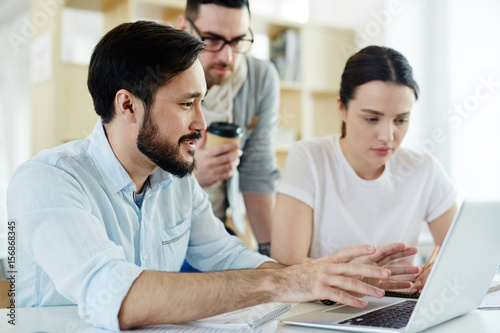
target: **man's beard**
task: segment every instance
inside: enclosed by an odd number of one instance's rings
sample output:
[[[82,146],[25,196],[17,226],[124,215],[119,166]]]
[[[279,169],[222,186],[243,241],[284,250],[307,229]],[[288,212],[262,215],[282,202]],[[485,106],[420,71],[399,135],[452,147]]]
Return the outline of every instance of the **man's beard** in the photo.
[[[180,149],[181,143],[185,141],[194,141],[201,138],[201,133],[197,132],[182,136],[177,143],[177,145],[169,141],[168,138],[161,138],[157,127],[151,120],[148,111],[145,115],[144,121],[137,138],[137,146],[139,150],[160,168],[180,178],[192,173],[196,165],[194,158],[192,162],[185,161],[182,156]],[[189,152],[190,156],[194,156],[194,150]]]

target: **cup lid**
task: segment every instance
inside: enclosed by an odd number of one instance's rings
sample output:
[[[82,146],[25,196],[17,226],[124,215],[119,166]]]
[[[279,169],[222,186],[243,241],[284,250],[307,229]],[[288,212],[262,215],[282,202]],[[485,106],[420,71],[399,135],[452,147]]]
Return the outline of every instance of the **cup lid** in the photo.
[[[223,137],[227,137],[232,138],[241,137],[242,133],[241,128],[237,125],[233,123],[221,122],[213,122],[207,127],[207,132]]]

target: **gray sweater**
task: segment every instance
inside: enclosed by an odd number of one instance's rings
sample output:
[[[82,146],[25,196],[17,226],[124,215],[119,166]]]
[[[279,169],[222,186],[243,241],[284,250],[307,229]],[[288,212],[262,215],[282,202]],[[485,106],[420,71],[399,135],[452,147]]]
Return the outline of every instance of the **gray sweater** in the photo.
[[[275,155],[275,136],[278,124],[280,89],[279,77],[277,71],[272,63],[249,56],[245,56],[248,67],[248,73],[247,78],[234,100],[234,122],[242,128],[243,136],[241,143],[241,148],[243,152],[238,169],[240,190],[244,192],[265,193],[274,193],[276,181],[279,176]],[[252,128],[248,129],[255,116],[259,119]]]

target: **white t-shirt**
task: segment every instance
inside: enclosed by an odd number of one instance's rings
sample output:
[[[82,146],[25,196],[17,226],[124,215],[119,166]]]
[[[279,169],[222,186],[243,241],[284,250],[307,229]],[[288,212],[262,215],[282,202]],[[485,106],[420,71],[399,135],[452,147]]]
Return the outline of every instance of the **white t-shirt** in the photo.
[[[300,141],[294,144],[289,152],[283,174],[276,191],[296,198],[314,209],[314,228],[309,257],[322,257],[345,247],[366,244],[384,245],[393,242],[404,242],[411,246],[416,246],[423,221],[429,222],[439,217],[451,207],[456,199],[457,192],[439,162],[429,154],[400,147],[386,164],[385,170],[380,177],[374,180],[364,180],[357,175],[343,155],[340,144],[340,135],[329,136]]]

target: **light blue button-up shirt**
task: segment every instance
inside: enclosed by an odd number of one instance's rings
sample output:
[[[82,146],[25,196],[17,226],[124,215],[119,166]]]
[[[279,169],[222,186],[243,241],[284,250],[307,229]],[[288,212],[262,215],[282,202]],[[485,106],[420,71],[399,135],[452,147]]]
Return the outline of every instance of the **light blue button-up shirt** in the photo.
[[[133,282],[143,270],[179,271],[185,258],[194,267],[202,271],[255,268],[270,259],[247,249],[239,239],[226,233],[222,223],[213,214],[207,196],[193,176],[178,178],[158,168],[151,176],[140,208],[134,201],[135,185],[112,151],[100,120],[90,136],[85,139],[68,143],[40,153],[20,166],[16,171],[10,183],[7,200],[9,219],[17,224],[17,253],[16,306],[21,307],[78,304],[80,316],[96,326],[114,330],[119,329],[117,316],[122,302]]]

